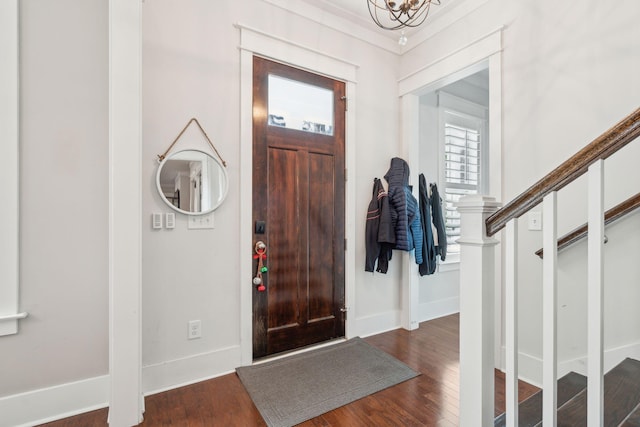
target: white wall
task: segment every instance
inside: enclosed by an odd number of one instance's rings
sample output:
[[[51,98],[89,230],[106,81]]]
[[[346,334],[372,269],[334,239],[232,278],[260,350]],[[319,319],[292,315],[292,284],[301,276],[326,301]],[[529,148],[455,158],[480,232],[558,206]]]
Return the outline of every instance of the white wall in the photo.
[[[107,2],[100,0],[79,1],[63,0],[57,2],[26,0],[20,2],[21,105],[20,112],[20,307],[31,315],[20,323],[19,334],[0,338],[0,364],[1,368],[0,397],[67,382],[103,375],[108,372],[108,296],[107,267],[108,111]]]
[[[400,155],[397,79],[429,63],[504,24],[503,83],[504,193],[496,196],[507,201],[634,108],[640,98],[639,68],[640,10],[635,0],[623,0],[611,5],[593,0],[552,4],[492,0],[398,59],[394,54],[258,0],[235,2],[148,0],[143,3],[143,298],[143,358],[145,391],[152,391],[223,373],[239,365],[239,288],[251,284],[238,282],[239,230],[251,224],[240,224],[239,139],[239,30],[232,26],[237,22],[357,64],[356,143],[356,263],[364,263],[364,219],[374,177],[385,175],[391,157]],[[19,394],[76,381],[103,377],[107,372],[108,285],[107,280],[107,2],[103,0],[22,0],[21,5],[22,102],[21,117],[21,305],[31,316],[20,324],[20,334],[1,338],[0,409],[24,397]],[[215,212],[215,230],[186,230],[186,218],[177,214],[175,230],[151,230],[150,213],[171,211],[161,203],[154,184],[157,154],[162,153],[190,118],[197,117],[229,165],[230,185],[228,200]],[[356,314],[359,334],[372,333],[400,325],[400,257],[392,261],[388,275],[365,273],[362,265],[356,265]],[[529,253],[539,247],[539,233],[524,231],[521,236],[521,349],[535,359],[540,356],[539,259]],[[560,194],[560,206],[569,212],[558,228],[564,232],[585,219],[574,207],[586,205],[577,188]],[[623,166],[625,158],[639,158],[635,147],[608,169],[607,176],[636,178],[638,170]],[[612,269],[610,282],[622,287],[624,295],[634,295],[638,272],[621,274]],[[608,345],[622,345],[636,338],[608,324]],[[186,340],[187,320],[202,319],[202,340]],[[637,190],[621,186],[606,197],[608,206]],[[570,349],[560,347],[564,358],[577,356],[585,341],[577,338]],[[577,307],[565,322],[582,327],[582,315]],[[188,143],[202,148],[202,140],[196,132],[187,134]],[[578,303],[579,297],[569,294],[561,300]],[[617,231],[608,231],[612,249]],[[66,412],[57,402],[50,411]],[[56,399],[66,395],[63,389],[54,391]],[[566,264],[567,279],[576,276]],[[577,280],[562,289],[581,286]],[[624,253],[639,249],[632,245]]]
[[[364,220],[374,177],[382,177],[387,170],[390,158],[400,154],[398,137],[397,56],[261,1],[215,3],[202,0],[177,3],[169,0],[154,0],[143,3],[143,335],[144,390],[149,392],[227,372],[240,365],[240,287],[253,285],[240,282],[240,229],[252,224],[240,224],[240,192],[250,190],[240,179],[240,165],[247,153],[240,153],[240,30],[233,25],[238,23],[357,65],[356,100],[352,106],[357,110],[356,139],[356,242],[349,244],[356,252],[356,294],[355,315],[359,320],[358,335],[399,327],[401,258],[393,259],[389,275],[364,273]],[[155,192],[156,154],[162,154],[191,117],[197,117],[227,163],[230,181],[229,196],[215,214],[215,228],[211,230],[187,230],[187,216],[177,215],[175,230],[152,230],[150,222],[152,212],[170,212]],[[176,148],[208,148],[195,126],[177,143]],[[194,319],[202,320],[202,339],[187,341],[187,322]]]
[[[637,77],[640,67],[640,30],[636,24],[640,18],[640,6],[633,0],[620,1],[613,5],[591,0],[580,2],[564,1],[552,4],[492,0],[401,57],[402,68],[408,73],[436,60],[502,25],[506,26],[503,32],[503,194],[493,195],[505,202],[517,195],[638,106],[640,87]],[[520,347],[525,363],[521,365],[530,379],[537,380],[541,348],[541,263],[532,253],[541,246],[540,233],[526,230],[526,221],[521,221],[519,272],[520,288]],[[559,354],[561,361],[568,361],[585,352],[586,341],[583,287],[585,276],[570,271],[573,267],[587,271],[584,262],[577,266],[565,264],[575,253],[560,254],[560,309]],[[607,194],[605,203],[608,208],[637,192],[637,188],[622,182],[638,182],[638,168],[633,165],[640,149],[637,142],[606,164]],[[610,314],[614,306],[625,307],[627,295],[634,295],[640,273],[635,262],[622,271],[619,265],[609,262],[607,266],[607,306]],[[559,232],[564,233],[586,221],[585,179],[559,193]],[[621,314],[608,316],[606,343],[608,348],[629,345],[640,340],[640,335],[629,336],[628,330],[617,322]],[[638,258],[634,247],[614,248],[615,243],[612,238],[606,248],[608,260],[614,252],[625,260]],[[632,330],[640,321],[636,314],[626,313]],[[611,292],[612,285],[619,289],[621,296],[615,300]]]
[[[55,1],[21,0],[19,4],[20,46],[20,230],[20,309],[29,313],[29,317],[20,321],[18,334],[0,337],[0,426],[14,426],[30,420],[45,419],[54,415],[106,405],[108,398],[108,154],[108,53],[107,2],[103,0],[63,0]],[[61,385],[70,392],[61,395]]]
[[[252,286],[239,281],[240,180],[239,115],[240,32],[233,24],[241,23],[335,57],[344,58],[357,65],[356,127],[356,241],[352,247],[357,259],[355,316],[361,320],[357,333],[372,333],[399,326],[400,261],[394,262],[389,274],[370,276],[364,272],[364,220],[373,178],[385,174],[391,157],[400,155],[398,137],[397,56],[260,1],[216,3],[202,0],[179,2],[156,0],[143,2],[143,112],[142,219],[143,389],[147,393],[225,373],[240,365],[240,286]],[[11,371],[3,370],[0,391],[1,426],[51,418],[106,404],[108,364],[108,62],[107,1],[50,1],[22,0],[21,5],[22,104],[21,179],[21,308],[30,313],[18,335],[1,338],[0,366],[11,366]],[[171,212],[161,201],[154,184],[157,154],[162,154],[191,117],[197,117],[226,161],[230,179],[229,197],[215,213],[214,230],[186,230],[187,217],[177,214],[175,230],[152,230],[150,220],[152,212]],[[176,148],[205,148],[203,138],[192,126]],[[202,320],[202,339],[187,341],[187,320]]]

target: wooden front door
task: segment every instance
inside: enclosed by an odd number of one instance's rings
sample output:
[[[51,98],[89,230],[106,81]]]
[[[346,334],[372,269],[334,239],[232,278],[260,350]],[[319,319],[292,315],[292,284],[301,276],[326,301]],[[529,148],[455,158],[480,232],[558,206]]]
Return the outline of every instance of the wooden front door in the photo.
[[[266,257],[264,264],[269,270],[261,276],[266,289],[253,285],[253,357],[257,358],[344,336],[344,292],[345,200],[344,124],[345,112],[344,83],[260,58],[254,57],[253,105],[253,202],[254,242],[263,241],[266,245]],[[320,112],[314,113],[314,102],[329,102],[332,117],[328,119]],[[255,278],[258,265],[255,259],[253,274]]]

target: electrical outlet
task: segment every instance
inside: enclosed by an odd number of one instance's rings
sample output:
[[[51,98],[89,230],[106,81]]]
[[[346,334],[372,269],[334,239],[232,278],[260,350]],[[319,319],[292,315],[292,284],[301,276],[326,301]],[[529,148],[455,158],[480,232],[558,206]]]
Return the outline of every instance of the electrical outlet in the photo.
[[[201,321],[199,320],[192,320],[188,322],[188,339],[194,339],[201,338]]]

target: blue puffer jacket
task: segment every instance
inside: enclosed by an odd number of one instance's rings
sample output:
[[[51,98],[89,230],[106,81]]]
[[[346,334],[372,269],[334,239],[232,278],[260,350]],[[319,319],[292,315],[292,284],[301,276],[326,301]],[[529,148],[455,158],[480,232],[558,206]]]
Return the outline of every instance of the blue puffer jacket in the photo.
[[[384,178],[388,183],[388,198],[391,209],[392,222],[394,226],[396,237],[396,242],[395,249],[410,251],[415,249],[415,258],[417,264],[423,264],[423,236],[418,202],[412,193],[408,185],[409,179],[409,168],[407,163],[402,158],[392,158],[390,167]]]

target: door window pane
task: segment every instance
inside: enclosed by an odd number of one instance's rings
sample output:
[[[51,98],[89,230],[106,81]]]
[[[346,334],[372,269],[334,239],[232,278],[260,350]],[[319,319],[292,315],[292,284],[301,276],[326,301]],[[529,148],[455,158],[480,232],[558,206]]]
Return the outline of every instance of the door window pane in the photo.
[[[276,126],[333,136],[334,96],[333,91],[319,87],[273,75],[269,75],[268,82],[269,87],[268,94],[268,125]]]

